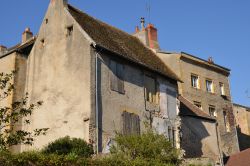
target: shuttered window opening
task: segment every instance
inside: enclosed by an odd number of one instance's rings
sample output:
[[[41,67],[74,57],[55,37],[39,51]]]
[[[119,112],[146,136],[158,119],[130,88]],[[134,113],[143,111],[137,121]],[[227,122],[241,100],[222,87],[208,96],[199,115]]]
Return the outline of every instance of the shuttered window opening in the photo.
[[[176,131],[174,127],[173,128],[169,126],[168,127],[168,139],[172,144],[173,147],[177,146],[176,145]]]
[[[123,125],[123,131],[122,131],[124,135],[139,134],[140,134],[140,119],[138,115],[124,111],[122,115]]]
[[[116,91],[120,93],[125,93],[124,88],[124,66],[120,63],[117,62],[113,60],[110,60],[110,67],[111,71],[110,78],[110,82],[111,90]]]
[[[158,100],[156,86],[156,82],[155,78],[149,76],[145,76],[144,85],[145,87],[146,101],[153,103],[157,103],[158,105]]]

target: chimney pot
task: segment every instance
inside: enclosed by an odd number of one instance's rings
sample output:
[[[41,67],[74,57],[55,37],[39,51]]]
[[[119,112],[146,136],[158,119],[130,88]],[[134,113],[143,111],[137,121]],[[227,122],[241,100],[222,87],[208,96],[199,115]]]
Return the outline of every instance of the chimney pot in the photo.
[[[213,64],[214,64],[214,62],[212,57],[209,57],[208,59],[208,63]]]
[[[0,54],[3,54],[7,52],[7,47],[2,45],[0,45]]]
[[[22,43],[24,43],[33,37],[33,33],[31,32],[29,27],[28,26],[22,34]]]
[[[145,28],[145,18],[143,17],[141,17],[141,30],[144,30]]]

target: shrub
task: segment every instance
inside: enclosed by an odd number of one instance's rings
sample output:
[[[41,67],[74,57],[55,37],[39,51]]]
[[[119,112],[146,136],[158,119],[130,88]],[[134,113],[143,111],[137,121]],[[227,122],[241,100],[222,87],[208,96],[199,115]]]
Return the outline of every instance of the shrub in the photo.
[[[48,144],[42,151],[43,153],[48,154],[68,155],[72,156],[71,157],[71,158],[75,156],[88,157],[89,157],[94,153],[92,145],[89,144],[83,140],[78,138],[71,138],[68,136],[55,140],[54,142]]]
[[[150,130],[140,135],[129,135],[125,136],[118,133],[115,139],[116,145],[112,146],[111,149],[111,155],[114,159],[118,160],[120,157],[122,161],[126,160],[138,163],[136,165],[140,165],[139,163],[143,163],[141,165],[148,165],[150,163],[157,163],[157,165],[164,165],[169,164],[178,165],[181,161],[179,157],[179,153],[180,154],[178,150],[172,146],[171,142],[168,141],[164,135],[160,135],[153,132],[153,131]]]

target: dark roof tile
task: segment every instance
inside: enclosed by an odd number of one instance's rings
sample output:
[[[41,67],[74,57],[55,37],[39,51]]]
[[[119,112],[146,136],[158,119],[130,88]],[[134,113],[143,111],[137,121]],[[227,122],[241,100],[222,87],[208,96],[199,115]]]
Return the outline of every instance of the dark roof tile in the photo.
[[[141,65],[159,73],[172,79],[180,81],[180,80],[176,74],[164,64],[164,62],[159,58],[157,56],[153,51],[148,48],[137,38],[129,34],[109,25],[98,20],[86,14],[68,4],[68,9],[73,17],[87,34],[93,39],[96,44],[125,58],[131,61]]]

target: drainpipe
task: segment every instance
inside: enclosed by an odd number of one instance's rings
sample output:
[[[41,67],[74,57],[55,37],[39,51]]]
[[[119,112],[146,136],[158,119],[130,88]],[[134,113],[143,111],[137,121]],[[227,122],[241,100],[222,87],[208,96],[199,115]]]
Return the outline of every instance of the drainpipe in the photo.
[[[96,152],[98,155],[99,151],[99,114],[98,116],[99,111],[97,110],[99,110],[98,101],[98,70],[97,72],[98,68],[98,52],[96,52],[95,55],[95,102],[96,108],[95,106],[96,110],[95,109],[96,113],[96,118],[95,116],[96,122]]]

